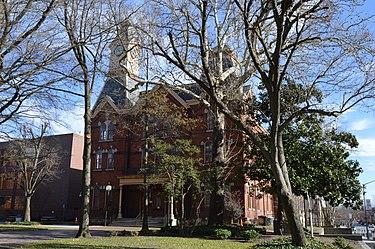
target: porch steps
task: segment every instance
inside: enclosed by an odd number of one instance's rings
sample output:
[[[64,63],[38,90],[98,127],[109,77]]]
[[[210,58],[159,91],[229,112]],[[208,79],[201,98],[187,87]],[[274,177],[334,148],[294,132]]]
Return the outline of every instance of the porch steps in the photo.
[[[135,227],[139,227],[142,226],[142,219],[140,218],[121,218],[113,221],[110,225],[111,226]],[[163,227],[164,225],[164,217],[149,217],[148,220],[149,227]]]

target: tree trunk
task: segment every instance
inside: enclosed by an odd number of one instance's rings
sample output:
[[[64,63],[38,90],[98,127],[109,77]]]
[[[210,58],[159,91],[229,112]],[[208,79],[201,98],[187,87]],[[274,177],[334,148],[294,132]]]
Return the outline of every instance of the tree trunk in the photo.
[[[214,179],[212,179],[212,182],[214,189],[210,196],[210,202],[209,215],[208,224],[211,225],[223,225],[224,221],[224,181],[221,179],[216,179],[220,176],[216,175],[214,176],[218,177]]]
[[[282,235],[283,233],[283,208],[280,200],[278,200],[278,206],[276,215],[276,219],[274,221],[274,233],[278,235]]]
[[[213,130],[213,163],[211,171],[211,186],[213,191],[210,196],[210,203],[208,225],[223,225],[224,221],[224,205],[225,169],[225,136],[224,132],[225,128],[225,115],[221,113],[218,109],[216,105],[212,104],[211,109],[215,118]]]
[[[286,215],[290,231],[292,237],[293,245],[305,245],[307,242],[304,232],[302,224],[299,218],[299,214],[297,209],[293,198],[293,194],[284,187],[279,191],[278,195],[281,202],[283,206],[283,209]]]
[[[149,189],[147,181],[147,174],[145,171],[143,178],[144,176],[143,189],[143,212],[142,223],[142,227],[141,231],[140,231],[143,235],[148,233],[149,231],[148,221],[149,203]]]
[[[24,218],[24,222],[30,222],[31,220],[31,196],[27,195],[25,199],[25,209]]]
[[[84,136],[84,140],[83,163],[82,188],[82,200],[81,209],[82,207],[79,223],[79,230],[76,237],[90,237],[89,224],[90,199],[90,185],[91,177],[90,173],[91,165],[91,108],[91,92],[90,85],[88,79],[85,82],[85,104],[84,125],[85,123],[84,131],[85,129]]]
[[[296,208],[288,172],[287,164],[284,152],[282,130],[280,130],[281,116],[280,105],[281,101],[280,96],[280,91],[275,91],[269,90],[270,102],[270,106],[272,117],[272,123],[270,133],[270,162],[272,170],[276,183],[276,190],[286,216],[292,238],[293,245],[298,246],[306,245],[307,241],[299,215],[297,208]],[[272,74],[271,72],[270,81],[273,82],[278,82],[278,71],[275,67]]]

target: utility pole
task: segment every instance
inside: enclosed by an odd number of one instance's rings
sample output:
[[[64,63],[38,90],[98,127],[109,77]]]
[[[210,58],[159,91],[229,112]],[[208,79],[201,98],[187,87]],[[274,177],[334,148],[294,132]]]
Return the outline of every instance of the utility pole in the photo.
[[[371,180],[373,181],[370,181],[366,183],[365,182],[362,186],[363,188],[363,192],[364,208],[365,219],[366,225],[366,238],[369,239],[368,227],[367,212],[366,203],[365,192],[366,194],[365,189],[366,185],[367,185],[371,183],[375,182],[375,180]]]

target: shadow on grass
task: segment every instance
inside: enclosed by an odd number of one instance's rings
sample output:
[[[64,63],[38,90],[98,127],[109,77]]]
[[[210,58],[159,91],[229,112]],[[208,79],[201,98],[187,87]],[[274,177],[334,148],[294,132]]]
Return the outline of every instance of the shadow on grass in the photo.
[[[282,244],[283,243],[278,243],[274,242],[276,243],[268,243],[265,245],[256,245],[250,248],[253,249],[260,249],[277,248],[293,248],[291,244],[290,243],[286,243]]]
[[[30,245],[22,247],[21,248],[25,248],[36,249],[34,248],[41,249],[57,248],[62,249],[82,249],[86,248],[95,249],[140,249],[156,249],[158,248],[146,247],[138,247],[118,246],[105,246],[85,245],[80,245],[74,244],[76,245],[69,245],[60,243],[52,244],[48,243],[42,244],[44,243],[39,243],[36,245]]]

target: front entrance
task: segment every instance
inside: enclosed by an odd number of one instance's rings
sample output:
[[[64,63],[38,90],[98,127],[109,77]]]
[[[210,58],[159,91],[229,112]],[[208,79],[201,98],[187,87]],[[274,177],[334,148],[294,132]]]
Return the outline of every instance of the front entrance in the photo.
[[[138,218],[142,217],[143,205],[143,192],[139,185],[129,185],[123,187],[123,210],[122,214],[124,218]],[[155,185],[150,188],[149,199],[149,217],[164,217],[166,214],[165,199],[161,191],[161,186]]]
[[[125,198],[123,199],[125,203],[123,215],[123,217],[128,218],[136,218],[140,216],[142,209],[142,192],[137,185],[132,185],[128,186],[124,186],[124,196]]]

